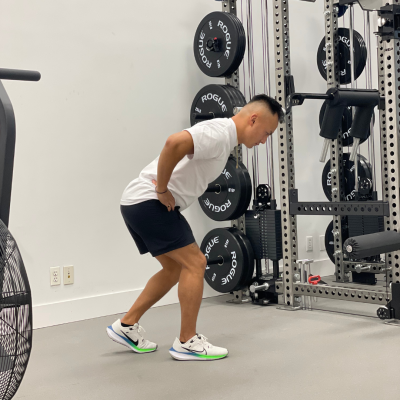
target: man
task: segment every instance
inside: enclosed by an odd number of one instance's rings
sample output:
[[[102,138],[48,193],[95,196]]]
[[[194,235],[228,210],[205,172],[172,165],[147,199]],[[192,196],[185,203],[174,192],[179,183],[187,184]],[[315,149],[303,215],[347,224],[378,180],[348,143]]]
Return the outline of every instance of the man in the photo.
[[[196,333],[196,322],[202,298],[206,259],[196,243],[191,228],[178,209],[184,210],[206,191],[209,183],[215,180],[222,172],[230,154],[236,145],[243,144],[249,148],[266,142],[267,138],[274,132],[283,116],[283,111],[279,103],[265,95],[257,95],[233,118],[219,118],[202,122],[181,132],[169,136],[160,155],[140,173],[139,177],[130,183],[124,191],[121,202],[121,211],[126,224],[141,254],[149,252],[161,263],[162,269],[150,279],[142,292],[127,314],[106,328],[110,338],[138,353],[154,352],[158,345],[145,339],[143,335],[144,329],[138,324],[141,316],[179,282],[178,293],[181,309],[181,326],[180,337],[176,339],[170,351],[171,356],[178,360],[212,360],[225,358],[229,350],[211,345],[203,335]]]

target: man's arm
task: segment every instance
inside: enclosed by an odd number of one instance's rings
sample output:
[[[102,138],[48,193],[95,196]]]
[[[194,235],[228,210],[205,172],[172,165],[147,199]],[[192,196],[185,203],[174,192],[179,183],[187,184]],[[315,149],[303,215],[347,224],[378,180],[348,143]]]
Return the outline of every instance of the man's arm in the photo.
[[[157,192],[163,192],[167,190],[167,186],[173,171],[177,164],[187,155],[194,154],[194,143],[191,134],[186,131],[182,131],[169,136],[163,149],[160,154],[157,173]]]

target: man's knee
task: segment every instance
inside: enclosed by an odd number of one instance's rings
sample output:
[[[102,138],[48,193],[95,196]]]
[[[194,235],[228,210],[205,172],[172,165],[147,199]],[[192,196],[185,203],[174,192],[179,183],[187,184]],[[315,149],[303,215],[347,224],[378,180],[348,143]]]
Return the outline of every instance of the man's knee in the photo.
[[[182,265],[182,270],[189,270],[195,272],[200,272],[204,274],[205,269],[207,264],[206,258],[196,243],[187,246],[167,253],[167,255]]]
[[[207,264],[207,262],[206,258],[202,252],[200,252],[194,257],[192,257],[182,264],[182,268],[185,269],[190,270],[190,271],[199,273],[204,274]]]

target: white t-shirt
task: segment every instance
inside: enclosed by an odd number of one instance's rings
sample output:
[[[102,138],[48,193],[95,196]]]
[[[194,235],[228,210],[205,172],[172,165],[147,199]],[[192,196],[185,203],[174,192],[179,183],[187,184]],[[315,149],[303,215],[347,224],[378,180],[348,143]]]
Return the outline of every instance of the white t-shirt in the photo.
[[[194,146],[194,154],[185,156],[176,166],[172,173],[168,186],[175,200],[175,205],[180,207],[180,211],[186,209],[204,193],[210,183],[216,179],[222,173],[231,152],[237,144],[237,133],[236,126],[231,118],[218,118],[207,121],[201,122],[186,130],[192,135]],[[130,182],[122,194],[121,205],[131,205],[158,198],[152,179],[157,180],[158,157],[142,170],[138,178]]]

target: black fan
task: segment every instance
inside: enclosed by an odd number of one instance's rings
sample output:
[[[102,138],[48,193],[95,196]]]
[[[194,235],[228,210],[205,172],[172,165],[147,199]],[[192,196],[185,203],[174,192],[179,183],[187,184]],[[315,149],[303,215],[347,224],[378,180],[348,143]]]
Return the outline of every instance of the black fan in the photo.
[[[26,371],[32,347],[32,302],[30,286],[23,261],[16,242],[8,229],[11,192],[15,144],[15,119],[12,105],[2,83],[0,81],[0,400],[13,398],[18,389]],[[0,69],[0,79],[25,80],[37,81],[41,78],[39,72]]]

